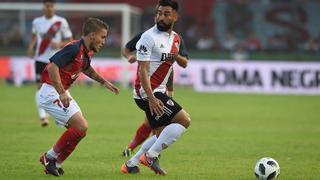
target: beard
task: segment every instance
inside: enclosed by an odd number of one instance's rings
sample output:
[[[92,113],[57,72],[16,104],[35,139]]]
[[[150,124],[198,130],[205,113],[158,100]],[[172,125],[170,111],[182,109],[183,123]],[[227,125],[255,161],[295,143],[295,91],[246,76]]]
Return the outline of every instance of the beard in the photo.
[[[92,46],[91,47],[90,49],[94,52],[97,53],[98,52],[96,47]]]
[[[170,23],[171,24],[166,24],[163,22],[159,23],[161,22],[157,22],[157,26],[158,30],[164,32],[168,31],[171,27],[172,24]]]

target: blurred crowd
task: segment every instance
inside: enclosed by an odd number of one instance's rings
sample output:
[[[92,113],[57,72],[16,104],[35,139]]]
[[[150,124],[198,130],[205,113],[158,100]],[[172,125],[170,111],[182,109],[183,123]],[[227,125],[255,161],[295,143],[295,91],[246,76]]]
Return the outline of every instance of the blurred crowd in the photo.
[[[233,52],[235,58],[247,58],[247,53],[254,52],[298,52],[317,53],[320,49],[320,23],[317,23],[319,15],[316,15],[320,9],[320,3],[316,1],[292,0],[230,0],[226,1],[214,0],[208,0],[195,3],[191,0],[181,0],[182,5],[180,19],[176,25],[176,29],[182,36],[189,51],[216,51]],[[31,26],[32,18],[27,18],[24,29],[21,25],[18,20],[18,12],[9,12],[13,14],[8,16],[7,12],[0,12],[0,47],[26,47],[30,39],[29,35]],[[109,47],[121,48],[121,20],[119,16],[103,17],[99,17],[105,19],[111,27],[111,31],[107,43]],[[140,29],[143,30],[153,25],[154,9],[154,3],[149,2],[144,4],[139,1],[136,5],[143,10],[140,21]],[[76,38],[80,36],[82,30],[78,26],[85,17],[78,16],[66,17]],[[136,3],[127,1],[134,6]],[[96,2],[106,2],[101,0]]]

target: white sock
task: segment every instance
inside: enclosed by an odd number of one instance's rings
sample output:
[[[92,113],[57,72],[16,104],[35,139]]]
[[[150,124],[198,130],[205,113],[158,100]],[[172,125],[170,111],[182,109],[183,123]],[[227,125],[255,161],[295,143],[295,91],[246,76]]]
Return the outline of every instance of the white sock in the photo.
[[[57,168],[61,168],[62,167],[61,164],[56,162],[56,166]]]
[[[57,159],[58,154],[52,149],[54,148],[52,148],[47,152],[46,156],[50,159]]]
[[[186,130],[186,128],[180,124],[176,123],[171,123],[173,124],[170,124],[164,128],[157,140],[147,152],[148,157],[158,157],[158,156],[162,150],[166,148],[178,139]]]
[[[39,101],[39,91],[38,89],[35,96],[36,102],[36,103],[38,110],[40,119],[42,119],[47,118],[47,117],[46,113],[44,109],[40,108]]]
[[[141,146],[138,152],[136,153],[135,154],[127,163],[127,164],[129,167],[138,166],[139,162],[139,159],[141,155],[148,151],[151,146],[155,143],[157,139],[156,135],[152,135],[154,136],[149,137]]]

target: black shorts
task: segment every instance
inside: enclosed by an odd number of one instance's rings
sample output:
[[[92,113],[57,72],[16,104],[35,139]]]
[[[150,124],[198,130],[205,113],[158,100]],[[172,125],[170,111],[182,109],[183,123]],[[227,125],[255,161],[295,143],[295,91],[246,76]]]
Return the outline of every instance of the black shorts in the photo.
[[[38,83],[40,82],[41,74],[45,68],[47,64],[47,63],[42,62],[38,61],[35,61],[35,68],[36,82]]]
[[[163,102],[164,106],[164,113],[163,115],[159,117],[154,114],[152,117],[150,109],[149,106],[149,104],[147,100],[139,99],[135,99],[135,101],[139,108],[145,111],[147,118],[151,127],[151,128],[155,128],[168,125],[172,122],[171,121],[173,118],[182,108],[178,103],[171,98],[165,94],[160,92],[156,92],[155,94],[154,92],[155,97],[159,99]]]

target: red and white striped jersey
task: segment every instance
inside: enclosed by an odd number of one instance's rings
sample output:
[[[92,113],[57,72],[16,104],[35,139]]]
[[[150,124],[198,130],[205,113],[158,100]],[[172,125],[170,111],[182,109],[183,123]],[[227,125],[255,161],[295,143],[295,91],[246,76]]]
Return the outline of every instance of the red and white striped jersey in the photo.
[[[166,89],[166,85],[169,77],[172,70],[172,66],[174,62],[174,55],[179,53],[179,47],[181,42],[180,37],[176,32],[172,31],[170,34],[166,32],[159,31],[156,26],[156,25],[143,33],[140,39],[137,43],[136,47],[137,51],[136,56],[138,61],[150,61],[150,66],[148,72],[149,77],[150,75],[150,82],[153,92],[161,92],[165,93]],[[134,92],[134,98],[139,99],[148,97],[147,96],[141,84],[138,74],[138,69],[135,83]]]
[[[55,54],[59,49],[53,49],[50,45],[51,42],[55,42],[58,43],[62,41],[63,41],[63,39],[71,38],[72,37],[72,33],[70,29],[67,21],[65,18],[55,15],[52,18],[48,19],[44,16],[39,17],[34,19],[32,23],[32,34],[35,34],[37,40],[36,51],[34,59],[41,62],[47,63],[49,62],[49,58]]]

